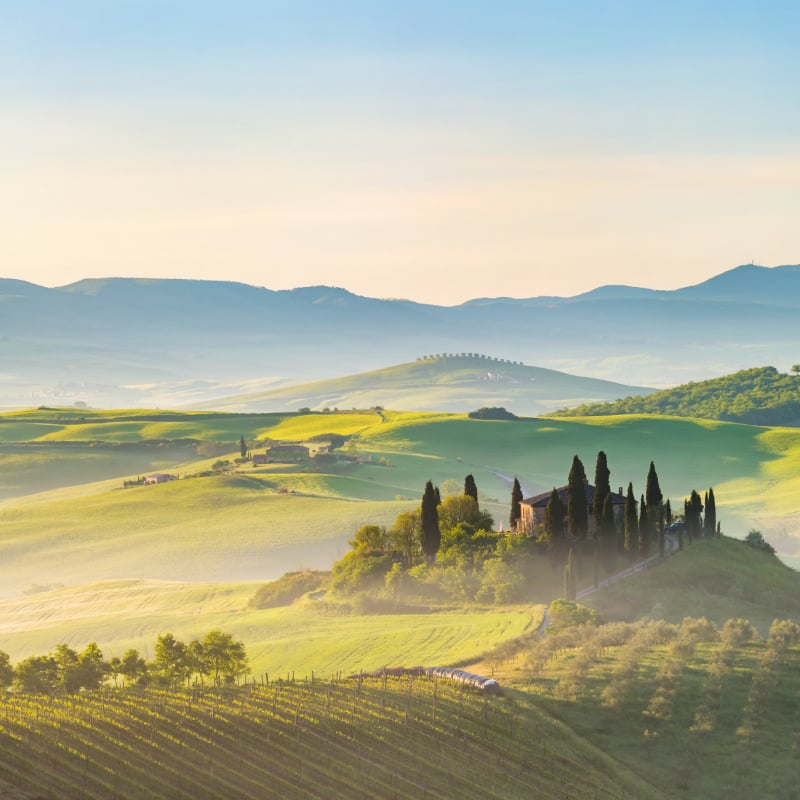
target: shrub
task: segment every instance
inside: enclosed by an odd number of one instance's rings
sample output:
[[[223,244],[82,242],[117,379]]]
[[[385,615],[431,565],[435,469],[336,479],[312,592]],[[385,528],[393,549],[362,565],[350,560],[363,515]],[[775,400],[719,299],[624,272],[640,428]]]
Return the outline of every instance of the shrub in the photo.
[[[301,571],[285,573],[282,577],[259,588],[247,604],[252,608],[263,609],[289,605],[306,593],[320,589],[329,577],[331,573],[320,571],[305,570]]]
[[[775,550],[764,538],[760,531],[753,529],[751,529],[744,540],[747,544],[754,548],[773,555],[775,554]]]
[[[550,625],[548,630],[557,631],[568,627],[580,625],[587,625],[598,626],[601,621],[599,615],[595,610],[579,604],[574,601],[570,601],[558,598],[550,603]]]

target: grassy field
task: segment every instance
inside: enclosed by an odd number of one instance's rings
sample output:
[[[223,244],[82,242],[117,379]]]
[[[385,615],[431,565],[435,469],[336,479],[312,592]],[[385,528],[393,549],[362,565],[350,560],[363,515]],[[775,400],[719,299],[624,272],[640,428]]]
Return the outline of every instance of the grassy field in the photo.
[[[185,642],[219,626],[245,642],[252,661],[251,686],[223,691],[107,690],[70,697],[0,696],[0,725],[5,744],[0,755],[0,789],[9,797],[78,795],[89,798],[155,796],[324,798],[357,796],[411,798],[573,798],[722,800],[729,797],[796,798],[800,629],[794,624],[773,625],[773,618],[800,617],[800,575],[739,541],[724,538],[695,542],[651,570],[586,598],[609,622],[597,627],[565,627],[537,636],[543,606],[467,609],[425,614],[338,614],[326,601],[306,597],[289,607],[256,611],[246,605],[257,584],[184,584],[136,580],[51,590],[0,603],[0,647],[15,655],[49,652],[61,641],[80,647],[95,639],[109,658],[133,646],[151,658],[154,637],[169,630]],[[448,682],[423,678],[339,680],[349,672],[421,664],[468,664],[485,674],[494,669],[504,688],[504,697],[480,697]],[[751,619],[755,626],[723,623],[732,617]]]
[[[461,415],[405,412],[267,415],[171,414],[167,412],[99,412],[39,410],[3,415],[0,427],[8,441],[15,437],[7,432],[19,424],[27,436],[31,425],[51,426],[40,437],[63,435],[106,436],[106,444],[44,442],[23,447],[7,444],[0,449],[0,492],[13,492],[14,483],[78,484],[1,502],[0,552],[3,596],[15,595],[35,584],[79,584],[114,578],[215,581],[269,579],[302,566],[325,568],[344,553],[355,530],[364,523],[390,524],[399,512],[416,506],[426,479],[460,485],[468,471],[476,476],[482,503],[501,525],[508,519],[509,476],[518,475],[528,495],[565,483],[573,454],[580,454],[591,481],[597,450],[607,452],[613,487],[633,481],[635,494],[642,492],[650,459],[656,462],[662,489],[678,512],[688,491],[713,486],[724,533],[741,536],[755,526],[784,554],[796,553],[800,520],[794,498],[800,493],[800,431],[680,419],[631,416],[580,420],[533,419],[510,422],[472,421]],[[240,466],[236,472],[122,490],[122,479],[140,474],[139,454],[153,466],[186,476],[209,470],[220,455],[180,462],[183,451],[141,444],[155,426],[176,436],[192,432],[206,442],[253,435],[302,439],[323,431],[349,433],[356,451],[374,459],[362,464]],[[123,445],[116,439],[138,438],[138,445]],[[86,483],[105,471],[107,480]],[[236,451],[221,456],[232,461]]]
[[[740,541],[723,538],[696,541],[655,569],[635,575],[603,591],[588,596],[584,602],[598,611],[607,619],[637,620],[645,617],[658,618],[678,623],[685,617],[706,617],[721,625],[729,618],[742,617],[749,620],[765,635],[775,618],[800,619],[800,574],[774,557],[760,552]]]
[[[543,606],[377,615],[336,613],[323,601],[303,600],[290,607],[258,610],[247,607],[258,583],[178,583],[138,580],[134,581],[109,581],[73,588],[53,589],[0,603],[0,649],[10,654],[14,663],[31,654],[46,654],[63,642],[80,649],[95,640],[108,658],[121,655],[132,646],[147,658],[153,658],[153,644],[158,635],[169,632],[186,641],[202,637],[210,629],[221,628],[246,644],[253,674],[312,674],[327,676],[338,671],[374,670],[387,665],[459,663],[475,659],[504,641],[538,627],[543,613]]]

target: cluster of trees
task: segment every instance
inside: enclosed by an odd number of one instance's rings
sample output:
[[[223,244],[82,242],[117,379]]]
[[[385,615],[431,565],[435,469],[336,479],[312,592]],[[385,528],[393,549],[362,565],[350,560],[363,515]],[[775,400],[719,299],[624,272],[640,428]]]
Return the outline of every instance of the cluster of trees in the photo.
[[[479,505],[478,488],[472,475],[467,475],[462,490],[444,497],[432,481],[427,481],[418,509],[400,514],[388,529],[377,525],[365,525],[359,529],[350,544],[352,549],[332,568],[331,592],[350,597],[368,592],[372,601],[382,600],[394,603],[402,597],[483,602],[509,602],[520,598],[526,583],[524,569],[515,555],[532,543],[528,538],[494,532],[494,519]]]
[[[452,358],[463,358],[485,360],[493,362],[517,365],[523,365],[522,361],[514,361],[485,355],[478,353],[444,353],[440,354],[435,354],[427,355],[417,358],[417,361],[423,361]]]
[[[624,553],[633,559],[649,557],[657,549],[663,558],[665,547],[665,532],[674,521],[670,500],[663,496],[654,462],[651,461],[646,479],[646,489],[637,502],[632,482],[628,483],[624,504],[620,512],[610,485],[610,470],[605,452],[600,451],[597,456],[594,479],[594,491],[590,501],[587,491],[588,481],[583,464],[578,456],[574,456],[568,479],[565,503],[557,488],[553,489],[546,507],[543,525],[533,533],[539,543],[547,547],[554,562],[564,567],[565,597],[574,599],[576,571],[588,553],[594,554],[596,572],[598,559],[604,562],[607,568],[613,568],[617,554]],[[685,502],[682,523],[675,527],[681,549],[684,529],[691,542],[694,537],[719,535],[713,488],[709,488],[702,501],[695,489]],[[510,521],[513,528],[520,519],[521,491],[516,479],[512,491]]]
[[[552,489],[542,521],[528,536],[494,533],[492,517],[480,508],[474,476],[467,474],[462,491],[443,497],[432,481],[427,481],[418,509],[400,514],[390,528],[367,524],[357,531],[349,551],[332,569],[331,586],[334,595],[369,591],[373,597],[396,598],[401,592],[454,599],[504,602],[522,598],[532,562],[549,554],[553,567],[563,570],[565,598],[574,599],[576,586],[588,559],[593,559],[596,581],[601,563],[608,572],[614,570],[617,554],[626,554],[632,560],[644,559],[657,551],[664,556],[666,530],[674,521],[670,500],[663,497],[654,462],[650,462],[645,491],[637,502],[631,482],[623,502],[611,489],[607,456],[600,450],[596,461],[593,490],[580,458],[575,454],[565,489]],[[694,489],[684,504],[683,522],[675,528],[682,548],[684,529],[690,538],[718,533],[713,489],[709,489],[702,500]],[[514,478],[509,519],[512,531],[520,531],[523,495],[519,481]]]
[[[693,382],[645,396],[639,395],[618,400],[611,403],[588,404],[556,412],[560,416],[581,416],[623,414],[653,414],[724,420],[760,425],[797,424],[800,419],[800,401],[798,397],[798,375],[781,373],[775,368],[770,366],[745,370],[726,376],[697,383]]]
[[[520,418],[503,407],[482,407],[467,414],[470,419],[489,420],[499,420],[512,421],[517,420]]]
[[[127,685],[146,685],[152,682],[165,685],[191,684],[192,678],[202,683],[207,677],[216,685],[231,683],[247,672],[248,662],[244,644],[221,630],[212,630],[201,640],[193,640],[187,644],[177,639],[170,633],[159,636],[156,641],[154,661],[147,662],[136,649],[129,649],[121,658],[116,657],[106,660],[97,644],[92,642],[80,653],[66,644],[59,644],[53,652],[44,656],[30,656],[13,667],[8,655],[0,651],[0,687],[12,686],[19,691],[39,694],[66,693],[96,689],[110,681],[117,685],[121,681]]]

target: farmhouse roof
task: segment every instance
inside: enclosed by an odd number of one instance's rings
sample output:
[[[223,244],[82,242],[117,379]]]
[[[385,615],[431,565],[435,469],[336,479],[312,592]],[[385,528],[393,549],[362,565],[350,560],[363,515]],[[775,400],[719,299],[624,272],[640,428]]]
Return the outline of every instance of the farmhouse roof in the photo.
[[[552,494],[553,490],[521,500],[522,503],[533,507],[540,508],[546,507]],[[595,491],[595,487],[585,482],[584,487],[588,506],[593,506]],[[626,501],[626,497],[621,493],[615,492],[610,492],[610,496],[612,505],[624,505]],[[564,485],[556,490],[560,499],[565,506],[567,504],[568,494],[568,486]]]

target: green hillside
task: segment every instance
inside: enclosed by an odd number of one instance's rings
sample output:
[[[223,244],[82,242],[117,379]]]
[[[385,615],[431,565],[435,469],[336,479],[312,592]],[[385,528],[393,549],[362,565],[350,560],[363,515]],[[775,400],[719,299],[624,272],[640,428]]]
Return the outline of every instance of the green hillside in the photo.
[[[484,406],[504,406],[519,414],[534,415],[581,403],[615,399],[633,394],[645,393],[649,390],[598,379],[575,376],[554,370],[528,366],[521,363],[474,354],[443,355],[422,358],[417,361],[359,374],[220,398],[194,407],[241,412],[262,410],[295,410],[302,407],[316,408],[365,408],[377,406],[403,410],[424,409],[434,411],[466,412]]]
[[[224,587],[118,583],[44,593],[25,603],[0,605],[0,618],[23,628],[49,627],[53,641],[75,632],[83,615],[86,631],[129,630],[115,641],[120,648],[137,645],[140,634],[169,629],[184,638],[219,624],[245,640],[253,669],[247,686],[189,691],[114,687],[73,695],[32,696],[17,692],[3,696],[0,759],[0,790],[8,797],[292,797],[571,798],[723,800],[728,797],[794,797],[796,781],[797,694],[800,690],[800,628],[793,621],[768,622],[768,616],[798,618],[799,574],[735,541],[724,538],[697,542],[646,573],[590,596],[606,620],[598,625],[563,624],[537,635],[540,609],[503,608],[435,614],[329,616],[309,598],[289,608],[255,612],[240,605],[252,586]],[[503,696],[482,696],[447,680],[423,677],[345,678],[361,668],[477,661],[473,669],[494,674],[504,688]],[[619,614],[635,622],[614,622]]]
[[[391,663],[464,663],[494,649],[499,644],[536,629],[542,618],[544,605],[489,608],[463,608],[390,614],[348,613],[321,600],[304,599],[288,607],[258,610],[248,604],[259,583],[179,583],[162,581],[116,580],[40,592],[0,602],[0,650],[7,652],[15,663],[30,655],[50,653],[62,642],[82,651],[89,642],[96,642],[106,657],[121,656],[131,647],[151,659],[154,640],[167,631],[184,641],[200,638],[210,629],[221,628],[246,644],[253,674],[285,675],[287,671],[328,676],[339,671],[374,670]]]
[[[741,541],[724,538],[695,541],[656,569],[635,575],[603,591],[589,595],[583,602],[595,609],[606,619],[633,621],[645,618],[656,618],[677,624],[685,617],[706,617],[721,626],[728,619],[739,617],[749,620],[765,636],[775,618],[800,619],[800,572],[785,565],[773,556],[758,551]]]
[[[778,426],[800,426],[800,375],[779,373],[773,366],[745,370],[719,378],[688,384],[644,395],[632,396],[610,402],[583,404],[555,412],[554,416],[582,416],[633,414],[656,414],[740,422],[748,424]]]
[[[364,523],[390,524],[399,512],[416,506],[426,480],[459,486],[468,472],[475,475],[482,503],[499,525],[508,519],[510,479],[517,474],[528,496],[564,483],[574,454],[580,455],[591,478],[597,451],[607,452],[613,487],[633,481],[635,494],[642,492],[650,459],[656,462],[663,492],[677,510],[690,489],[714,488],[724,533],[741,536],[755,526],[784,554],[796,553],[799,518],[795,499],[800,489],[800,433],[795,429],[774,429],[680,418],[635,416],[487,421],[466,419],[466,415],[419,413],[270,415],[189,417],[138,419],[139,431],[120,430],[120,416],[108,415],[109,432],[102,431],[102,413],[70,425],[50,414],[46,436],[54,436],[57,425],[75,437],[83,425],[90,425],[92,438],[105,437],[110,441],[32,444],[10,453],[0,446],[0,473],[7,485],[26,476],[28,492],[38,474],[78,485],[0,502],[0,550],[3,596],[11,596],[37,585],[75,585],[113,578],[149,578],[186,581],[226,581],[268,579],[301,567],[326,568],[347,549],[346,541]],[[222,453],[197,460],[199,448],[218,444],[209,438],[196,439],[194,460],[160,467],[181,476],[172,483],[123,489],[123,481],[140,473],[125,470],[131,463],[115,457],[115,436],[140,436],[152,424],[178,426],[181,437],[191,423],[198,437],[219,436]],[[254,437],[301,439],[327,430],[352,435],[346,448],[352,460],[328,464],[236,464],[233,438],[240,430],[258,453],[263,446]],[[91,462],[101,452],[110,472],[107,480],[84,485],[81,464]],[[25,430],[43,411],[15,417]],[[172,450],[152,445],[162,459]],[[211,468],[219,460],[229,462],[220,472]],[[0,428],[9,431],[14,423],[5,421]]]
[[[221,692],[111,691],[101,694],[42,700],[21,694],[4,700],[3,746],[0,750],[0,793],[7,798],[74,797],[99,800],[168,797],[296,800],[351,800],[356,797],[482,800],[529,797],[577,800],[587,798],[658,800],[667,797],[635,772],[577,735],[525,697],[483,698],[444,682],[423,677],[286,683]]]

